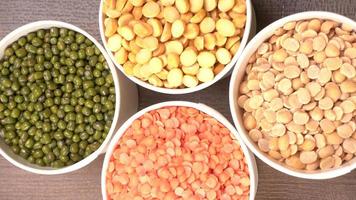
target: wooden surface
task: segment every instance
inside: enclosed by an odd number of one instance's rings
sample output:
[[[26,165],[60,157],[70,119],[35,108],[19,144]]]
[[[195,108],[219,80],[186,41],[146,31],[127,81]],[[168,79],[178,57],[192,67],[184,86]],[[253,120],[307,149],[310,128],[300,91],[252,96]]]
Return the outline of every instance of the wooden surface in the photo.
[[[41,200],[47,199],[70,200],[94,200],[101,199],[100,178],[103,156],[102,156],[85,168],[67,175],[51,176],[40,176],[25,172],[13,166],[0,156],[0,200]],[[38,20],[44,20],[48,19],[68,22],[83,28],[99,40],[98,19],[99,0],[0,0],[0,38],[21,25]],[[257,196],[257,200],[270,199],[307,200],[311,199],[330,200],[356,200],[356,171],[342,177],[330,180],[320,181],[303,180],[285,175],[273,169],[257,159],[259,180]],[[254,0],[253,3],[255,8],[259,30],[275,20],[293,13],[308,10],[325,10],[339,13],[356,20],[356,0]],[[228,102],[228,86],[229,80],[228,78],[205,90],[194,94],[177,96],[163,95],[139,88],[140,102],[140,109],[158,102],[172,100],[185,100],[204,103],[218,110],[231,121]]]

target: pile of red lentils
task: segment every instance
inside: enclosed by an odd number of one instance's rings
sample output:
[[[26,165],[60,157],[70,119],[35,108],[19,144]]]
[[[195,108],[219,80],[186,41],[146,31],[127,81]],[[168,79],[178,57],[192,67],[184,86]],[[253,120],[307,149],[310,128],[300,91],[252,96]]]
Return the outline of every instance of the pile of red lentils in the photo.
[[[106,177],[106,187],[108,199],[128,199],[132,200],[155,199],[165,200],[184,199],[195,200],[206,199],[210,200],[215,199],[227,200],[248,199],[249,195],[250,181],[248,167],[243,153],[238,142],[232,136],[231,132],[223,125],[215,119],[196,109],[188,107],[166,107],[161,109],[150,111],[133,122],[120,139],[110,159]]]

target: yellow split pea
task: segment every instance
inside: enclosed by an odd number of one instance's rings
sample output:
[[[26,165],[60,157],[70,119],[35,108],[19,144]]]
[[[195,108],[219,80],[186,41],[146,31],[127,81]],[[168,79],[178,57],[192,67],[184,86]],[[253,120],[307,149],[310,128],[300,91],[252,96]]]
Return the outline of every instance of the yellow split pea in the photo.
[[[315,19],[287,23],[275,31],[273,36],[264,42],[250,59],[246,67],[246,76],[239,87],[240,95],[237,101],[239,106],[244,109],[243,123],[253,141],[257,143],[260,150],[272,158],[292,168],[309,171],[336,168],[354,159],[356,151],[356,124],[355,120],[356,112],[356,42],[355,37],[356,31],[348,25],[326,20]],[[225,57],[223,51],[219,49],[216,55],[219,62]]]
[[[233,56],[238,50],[243,33],[246,20],[246,8],[245,1],[228,0],[224,1],[210,0],[163,0],[155,1],[133,0],[105,0],[103,5],[104,23],[104,29],[108,49],[113,52],[116,63],[122,65],[126,74],[134,76],[157,87],[178,88],[191,88],[203,83],[213,80],[215,76],[223,70],[225,66],[231,62]],[[349,66],[344,66],[341,73],[350,72]],[[353,49],[349,49],[347,53],[353,56]],[[346,84],[345,89],[350,88]]]

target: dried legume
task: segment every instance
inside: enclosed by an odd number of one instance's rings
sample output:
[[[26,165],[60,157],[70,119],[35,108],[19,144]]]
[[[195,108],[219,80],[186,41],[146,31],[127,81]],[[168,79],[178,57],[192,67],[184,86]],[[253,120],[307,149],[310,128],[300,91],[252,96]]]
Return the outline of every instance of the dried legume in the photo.
[[[194,108],[182,107],[164,107],[147,113],[135,120],[125,132],[115,148],[109,162],[106,177],[106,190],[108,199],[193,199],[249,199],[250,180],[248,168],[242,150],[230,131],[215,119]]]
[[[109,132],[114,114],[115,106],[115,89],[113,79],[104,57],[92,41],[81,34],[64,28],[42,29],[25,35],[7,47],[0,61],[0,133],[0,137],[10,148],[14,152],[31,163],[41,166],[59,168],[71,165],[85,158],[99,148]],[[109,40],[119,42],[123,39],[116,33]],[[110,49],[119,47],[110,45]],[[124,54],[120,48],[119,55]]]
[[[243,108],[245,112],[243,116],[244,125],[251,139],[256,142],[261,151],[292,168],[306,170],[328,169],[338,167],[354,158],[356,146],[355,118],[356,114],[356,83],[355,79],[356,59],[356,32],[347,25],[331,21],[318,19],[290,22],[276,30],[274,35],[260,46],[250,59],[246,69],[246,76],[240,86],[239,106]]]
[[[215,76],[223,70],[224,66],[231,62],[233,56],[238,50],[246,22],[246,6],[244,0],[228,0],[224,1],[210,0],[167,0],[153,1],[131,0],[105,0],[103,5],[104,25],[104,31],[108,48],[115,56],[115,61],[123,66],[124,71],[127,75],[136,77],[157,87],[178,88],[194,87],[200,84],[213,80]],[[161,71],[150,70],[147,64],[156,58],[167,61],[155,68]],[[158,75],[164,71],[171,72],[168,80]],[[343,71],[350,71],[346,66]],[[302,57],[300,62],[305,62]],[[181,77],[186,77],[183,82]]]

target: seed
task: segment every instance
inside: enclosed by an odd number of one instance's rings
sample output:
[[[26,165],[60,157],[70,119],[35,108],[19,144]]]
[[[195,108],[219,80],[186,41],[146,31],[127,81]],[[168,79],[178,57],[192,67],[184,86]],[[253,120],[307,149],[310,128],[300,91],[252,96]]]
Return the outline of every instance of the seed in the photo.
[[[136,59],[137,63],[141,64],[145,64],[146,63],[150,60],[152,56],[152,52],[146,49],[141,49],[136,55]]]
[[[194,13],[195,13],[199,11],[203,8],[204,4],[204,1],[202,0],[190,0],[190,11]]]
[[[197,37],[199,35],[200,31],[199,26],[196,24],[191,23],[187,24],[187,25],[185,29],[184,37],[188,39],[193,39]]]
[[[344,139],[343,145],[342,145],[346,152],[353,154],[356,152],[356,140],[352,138],[350,138],[345,140]]]
[[[189,10],[189,1],[187,0],[176,0],[175,3],[176,6],[178,10],[181,14],[187,13]]]
[[[219,10],[223,12],[226,12],[233,8],[235,3],[234,0],[227,0],[223,1],[219,0],[218,7]]]
[[[196,61],[197,60],[197,56],[196,52],[192,49],[187,49],[185,50],[184,50],[180,56],[180,62],[181,62],[183,66],[189,66],[193,65]]]
[[[263,97],[260,95],[254,95],[256,96],[252,96],[250,99],[249,104],[252,109],[256,109],[262,105],[263,101]]]
[[[153,75],[150,76],[148,80],[151,85],[152,83],[152,85],[157,87],[161,87],[163,86],[163,82],[161,80],[158,76],[153,74]]]
[[[300,154],[300,159],[302,163],[306,164],[310,164],[316,161],[318,156],[317,155],[315,152],[316,151],[302,151]]]
[[[196,12],[195,13],[190,19],[190,22],[193,23],[199,23],[205,18],[207,14],[205,10],[200,10]]]
[[[355,77],[356,73],[355,66],[354,68],[351,64],[347,63],[344,63],[340,68],[340,73],[347,77],[347,78],[351,78],[350,79],[354,77]]]
[[[212,70],[213,69],[207,68],[200,68],[197,75],[198,80],[204,83],[210,81],[214,79],[214,74]]]
[[[293,120],[296,124],[303,125],[307,123],[309,119],[309,115],[307,113],[300,111],[298,111],[294,113],[293,116]]]
[[[345,139],[350,138],[353,133],[355,131],[353,131],[351,126],[347,124],[343,124],[343,125],[337,127],[337,134],[341,137]]]
[[[296,78],[300,76],[301,71],[299,67],[294,65],[289,65],[291,66],[286,66],[284,69],[284,74],[287,78],[291,79]]]
[[[158,39],[154,37],[150,36],[143,39],[143,46],[144,48],[149,50],[152,51],[156,50],[158,47],[159,46]]]
[[[292,156],[286,159],[285,161],[286,165],[287,165],[295,169],[303,169],[305,168],[305,164],[304,164],[300,161],[299,157],[294,155],[295,156]]]
[[[197,78],[194,76],[188,75],[184,75],[183,79],[183,83],[186,87],[191,88],[192,88],[198,85],[198,83],[199,83]]]
[[[115,61],[120,64],[124,64],[127,60],[128,56],[127,52],[124,48],[120,48],[120,50],[115,53],[114,58],[115,56]]]
[[[316,51],[323,51],[326,46],[326,42],[324,38],[321,36],[317,36],[319,37],[315,37],[313,40],[313,49]]]
[[[306,39],[305,41],[300,43],[300,45],[299,52],[307,55],[311,54],[313,50],[313,40],[311,39]]]
[[[305,151],[312,151],[315,147],[315,142],[311,139],[305,139],[304,141],[300,146],[301,149]]]
[[[291,108],[298,109],[302,107],[302,105],[299,101],[296,93],[293,93],[293,94],[289,96],[287,100],[288,100],[286,104],[285,105],[286,107]]]
[[[326,21],[322,23],[321,28],[321,32],[323,32],[327,34],[331,31],[329,30],[334,27],[335,23],[331,21]]]
[[[254,129],[256,126],[256,122],[255,118],[251,115],[247,115],[245,116],[244,117],[244,127],[248,130]]]
[[[356,48],[354,47],[350,48],[347,48],[344,53],[344,55],[352,59],[356,58]]]
[[[108,46],[109,50],[114,52],[118,51],[121,47],[121,43],[122,39],[120,35],[116,34],[112,36],[108,39]]]
[[[197,60],[200,66],[205,67],[203,68],[208,68],[213,66],[216,62],[216,58],[214,54],[210,52],[207,51],[203,51],[205,52],[202,52],[198,55]]]
[[[259,140],[258,141],[258,146],[260,150],[264,152],[268,152],[269,151],[268,142],[266,139],[261,139]]]
[[[197,74],[199,70],[199,65],[197,64],[195,64],[187,67],[183,66],[182,69],[183,72],[188,75],[195,75]]]
[[[323,134],[316,134],[314,137],[316,141],[316,144],[317,148],[321,149],[321,148],[325,147],[326,143],[326,140]]]
[[[331,123],[333,122],[327,119],[324,119],[320,121],[320,126],[322,130],[326,133],[330,133],[334,131],[335,129],[335,127],[333,123]]]
[[[325,49],[325,53],[327,57],[336,57],[340,55],[340,52],[338,48],[332,44],[329,43],[326,47]]]
[[[105,35],[106,37],[110,37],[116,33],[118,25],[117,20],[112,19],[110,18],[106,18],[108,19],[105,24]]]
[[[284,125],[282,124],[278,124],[278,123],[274,125],[272,129],[272,135],[277,136],[281,136],[285,135],[286,129]]]
[[[343,94],[344,93],[351,93],[356,92],[356,82],[351,80],[345,80],[347,81],[343,81],[340,85],[340,88]]]
[[[154,58],[152,58],[149,62],[150,69],[152,73],[158,73],[162,71],[163,65],[162,60],[156,57]]]
[[[177,20],[173,22],[171,29],[172,35],[174,38],[178,38],[182,36],[185,30],[185,23],[181,20]]]
[[[210,50],[214,50],[214,49],[216,45],[216,39],[214,34],[210,33],[205,35],[204,36],[204,45],[205,49]]]
[[[334,103],[333,104],[333,100],[329,97],[325,97],[319,101],[319,108],[323,109],[324,110],[328,110],[332,108]]]
[[[172,87],[180,87],[178,86],[182,85],[183,79],[183,73],[180,69],[176,68],[171,70],[168,73],[167,78],[168,84]]]
[[[231,59],[231,55],[229,51],[227,49],[223,48],[219,48],[216,53],[216,57],[219,63],[226,65],[226,64],[230,63]]]
[[[332,75],[331,71],[326,68],[321,68],[319,75],[319,76],[318,80],[322,85],[330,81]]]
[[[215,188],[215,187],[217,183],[217,178],[213,175],[209,177],[206,181],[206,185],[210,188]]]
[[[355,109],[355,105],[352,101],[346,100],[342,102],[341,102],[340,106],[342,109],[344,113],[349,114],[347,113],[352,113]]]
[[[284,93],[288,91],[291,87],[292,85],[291,86],[291,81],[288,79],[285,78],[283,79],[279,82],[277,86],[278,90],[279,90]]]
[[[120,28],[119,27],[118,32],[124,39],[129,41],[130,40],[134,39],[135,35],[132,29],[128,26],[124,26]]]
[[[163,12],[163,16],[166,21],[170,23],[172,23],[180,18],[180,15],[177,9],[175,8],[177,7],[170,6],[166,6],[165,8],[164,6]]]
[[[308,90],[304,88],[301,88],[297,90],[297,96],[300,103],[304,104],[308,104],[310,102],[311,98],[310,94]]]
[[[303,68],[303,69],[308,67],[309,65],[309,58],[304,54],[298,54],[297,57],[297,61],[300,67]]]
[[[336,133],[334,132],[328,135],[326,135],[327,143],[334,145],[338,145],[342,143],[343,139]]]
[[[148,18],[153,18],[159,15],[160,11],[160,6],[156,2],[150,1],[152,2],[148,2],[143,6],[142,11],[143,15]]]
[[[288,56],[287,52],[283,49],[278,49],[280,50],[275,51],[273,55],[273,60],[277,62],[283,62]]]
[[[233,36],[235,33],[235,29],[234,25],[230,20],[226,19],[219,19],[216,23],[216,30],[219,31],[217,32],[223,36],[228,37],[229,37]]]
[[[332,168],[334,166],[335,160],[334,158],[329,156],[329,157],[321,159],[320,164],[320,169],[324,170]]]
[[[296,39],[292,38],[289,38],[285,39],[282,43],[282,47],[287,50],[289,51],[293,51],[294,52],[298,50],[300,46],[299,42]]]
[[[134,33],[138,36],[142,38],[149,36],[153,33],[153,29],[152,28],[149,24],[143,22],[140,22],[136,23],[133,27]]]
[[[286,124],[290,122],[292,119],[292,114],[286,109],[283,109],[279,110],[276,114],[276,120],[277,122]]]
[[[342,61],[341,59],[337,57],[338,58],[326,58],[323,63],[323,66],[330,70],[335,70],[339,69],[342,65]]]
[[[331,145],[327,145],[327,146],[320,148],[320,150],[318,152],[319,157],[323,159],[324,158],[325,158],[334,154],[334,149]]]
[[[257,129],[253,129],[249,131],[249,135],[254,142],[258,142],[257,141],[262,138],[262,133]]]
[[[278,147],[282,154],[283,157],[283,153],[285,150],[286,152],[289,146],[289,136],[286,134],[284,135],[280,137],[279,136],[278,143]],[[286,156],[289,157],[289,156],[290,155]]]
[[[209,17],[205,17],[200,24],[200,31],[205,34],[208,33],[210,33],[214,31],[215,29],[215,22],[213,18]]]

